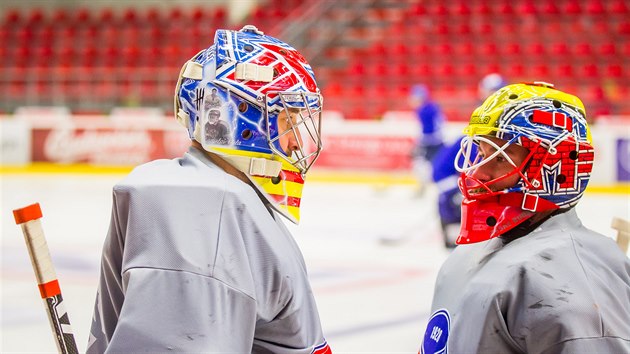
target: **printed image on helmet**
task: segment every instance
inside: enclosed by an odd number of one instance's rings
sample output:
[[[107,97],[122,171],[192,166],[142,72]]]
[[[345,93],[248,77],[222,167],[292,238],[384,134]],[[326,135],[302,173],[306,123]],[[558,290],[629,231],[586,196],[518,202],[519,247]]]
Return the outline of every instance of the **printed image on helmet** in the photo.
[[[594,155],[590,133],[583,104],[577,97],[554,89],[553,85],[544,83],[510,85],[502,88],[486,99],[484,103],[473,112],[458,154],[456,169],[462,173],[459,180],[459,186],[464,196],[462,204],[462,225],[457,244],[478,242],[502,235],[531,218],[535,213],[570,208],[576,205],[583,194],[590,178]],[[491,180],[482,180],[476,177],[476,171],[496,157],[512,165],[511,171]],[[524,151],[521,163],[515,160],[511,151]],[[488,147],[484,157],[476,147],[482,144]],[[506,185],[506,181],[517,181]]]
[[[180,123],[186,127],[190,138],[200,143],[206,151],[217,154],[244,173],[262,193],[276,210],[293,222],[299,222],[299,209],[304,178],[321,151],[321,122],[322,98],[312,70],[305,58],[295,49],[278,39],[265,35],[255,27],[248,25],[239,31],[217,30],[212,45],[198,53],[182,67],[175,94],[175,113]]]

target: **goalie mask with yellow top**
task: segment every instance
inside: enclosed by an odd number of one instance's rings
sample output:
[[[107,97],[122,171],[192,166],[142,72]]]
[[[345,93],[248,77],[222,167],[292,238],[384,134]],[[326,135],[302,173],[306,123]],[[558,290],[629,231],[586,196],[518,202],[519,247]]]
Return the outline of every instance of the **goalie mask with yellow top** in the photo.
[[[465,244],[483,241],[502,235],[533,218],[538,213],[552,214],[575,206],[583,194],[589,180],[592,168],[594,153],[583,104],[578,97],[557,90],[549,83],[536,82],[529,84],[516,84],[503,87],[486,99],[484,103],[473,112],[456,160],[456,168],[460,172],[459,187],[463,194],[461,229],[457,244]]]
[[[190,138],[200,143],[206,151],[216,154],[245,174],[261,193],[277,211],[295,223],[299,223],[299,211],[305,175],[317,158],[322,148],[320,128],[322,100],[312,69],[300,53],[287,44],[267,35],[248,25],[239,31],[221,30],[216,31],[213,45],[197,54],[182,67],[175,95],[175,111],[179,122],[187,128]]]

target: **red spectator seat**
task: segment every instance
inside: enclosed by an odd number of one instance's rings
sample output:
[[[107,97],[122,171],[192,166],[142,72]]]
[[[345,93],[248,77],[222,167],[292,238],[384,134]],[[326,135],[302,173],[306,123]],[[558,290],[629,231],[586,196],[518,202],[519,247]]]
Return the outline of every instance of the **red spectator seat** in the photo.
[[[463,57],[472,57],[474,54],[475,48],[473,44],[469,42],[464,42],[466,43],[459,43],[455,45],[454,50],[454,54]]]
[[[556,0],[548,0],[542,5],[541,9],[541,13],[547,15],[558,15],[560,14],[560,10],[556,3]]]
[[[458,1],[453,7],[453,13],[459,16],[467,16],[471,14],[471,10],[466,1]]]
[[[582,10],[580,4],[581,3],[577,0],[568,0],[563,8],[563,13],[565,14],[572,15],[576,15],[580,14]]]
[[[519,56],[522,54],[522,50],[520,44],[516,42],[506,44],[505,53],[509,56]]]
[[[447,6],[443,3],[442,2],[438,2],[434,7],[431,12],[433,14],[439,16],[444,17],[449,15],[449,10]]]
[[[616,51],[616,47],[614,42],[604,42],[599,45],[598,54],[604,57],[609,57],[617,55]]]
[[[172,22],[178,22],[184,19],[184,15],[183,12],[179,6],[173,6],[169,11],[168,16],[168,20]]]
[[[574,71],[573,67],[574,66],[569,63],[561,63],[556,66],[556,72],[555,76],[560,77],[558,78],[565,77],[569,78],[574,75]]]
[[[76,25],[84,25],[90,23],[92,19],[92,13],[88,8],[82,7],[75,12],[73,17],[72,20]]]
[[[536,7],[533,2],[534,1],[528,0],[526,0],[519,5],[517,9],[519,14],[534,16],[537,15],[538,11]]]
[[[461,71],[462,75],[468,78],[467,80],[472,80],[469,78],[473,78],[478,76],[477,65],[473,63],[466,63],[461,65]]]
[[[590,43],[586,42],[581,42],[576,45],[575,50],[575,54],[582,56],[588,56],[592,55],[592,48]]]
[[[424,81],[426,80],[433,75],[433,66],[428,64],[415,64],[412,69],[413,77],[418,79],[420,81]]]
[[[226,22],[227,13],[225,8],[222,6],[217,6],[215,9],[214,18],[214,22],[217,24],[221,24]]]
[[[455,32],[457,36],[469,36],[472,32],[471,26],[467,23],[466,22],[462,22],[456,26]]]
[[[581,73],[583,75],[587,78],[594,78],[598,77],[599,73],[597,65],[593,63],[587,63],[582,66]]]
[[[131,7],[124,10],[122,17],[123,22],[128,25],[136,25],[138,19],[138,15],[135,9]]]
[[[605,75],[608,77],[613,78],[618,78],[616,79],[622,78],[624,74],[622,65],[616,64],[611,64],[606,67],[606,71]]]
[[[411,50],[412,55],[416,56],[420,56],[422,57],[431,55],[432,51],[430,46],[424,43],[420,43],[412,46],[410,50]]]
[[[408,13],[412,16],[418,17],[422,17],[426,15],[427,13],[426,7],[422,3],[418,2],[416,2],[410,6]]]
[[[473,13],[475,13],[484,16],[490,16],[493,12],[493,10],[491,6],[485,1],[480,1],[475,7],[473,4],[473,10],[472,8]]]
[[[532,76],[538,80],[543,81],[549,81],[550,73],[550,72],[549,68],[547,64],[536,64],[532,69],[532,73],[531,71]]]
[[[107,7],[105,7],[101,9],[99,16],[99,20],[103,25],[110,24],[115,20],[115,17],[114,12],[111,8]]]
[[[45,20],[45,16],[44,13],[41,8],[37,7],[32,7],[29,13],[29,15],[27,21],[27,25],[32,28],[33,27],[43,24]]]
[[[435,34],[443,36],[445,36],[449,35],[450,31],[449,24],[444,22],[441,22],[434,26],[435,30]]]
[[[587,13],[592,16],[595,15],[603,15],[606,11],[604,6],[601,0],[589,0],[586,6],[586,13]]]
[[[626,16],[630,13],[629,8],[629,6],[625,0],[616,0],[608,2],[610,6],[609,11],[610,14],[616,14],[622,16]]]
[[[536,56],[545,55],[546,53],[546,49],[542,44],[537,42],[533,42],[528,45],[526,49],[527,54]]]
[[[522,80],[525,76],[525,69],[524,65],[518,62],[514,62],[507,65],[506,69],[504,71],[505,74],[509,79],[511,81],[517,82]]]
[[[630,35],[630,20],[629,22],[626,18],[626,21],[619,23],[617,32],[621,35],[625,35],[626,36]]]
[[[551,54],[560,58],[556,58],[563,61],[563,57],[569,55],[570,51],[568,45],[564,42],[558,42],[553,44],[552,45],[551,50]]]
[[[511,1],[503,1],[498,6],[498,13],[503,16],[509,16],[514,14],[514,9]]]
[[[448,43],[441,43],[437,45],[436,52],[439,56],[443,56],[446,57],[452,55],[453,51],[453,50],[452,46]]]
[[[14,26],[18,24],[22,21],[22,15],[20,11],[16,9],[10,9],[5,12],[4,20],[4,24],[11,26]]]
[[[486,42],[488,43],[484,43],[481,47],[481,54],[485,56],[495,56],[499,54],[499,52],[497,46],[494,42]]]
[[[68,26],[68,23],[70,19],[70,17],[65,8],[61,7],[54,9],[54,11],[52,17],[52,22],[53,22],[55,26],[59,27],[60,26]]]
[[[144,21],[149,24],[154,25],[158,24],[161,22],[162,18],[162,12],[157,8],[152,6],[147,8],[146,8],[144,16]]]
[[[405,43],[399,42],[400,43],[396,43],[393,47],[392,54],[395,56],[404,57],[408,55],[409,53],[409,49],[407,45]],[[405,59],[407,58],[402,58]]]
[[[384,62],[377,62],[379,63],[372,64],[369,70],[369,74],[378,77],[384,77],[388,75],[390,69],[388,64]]]

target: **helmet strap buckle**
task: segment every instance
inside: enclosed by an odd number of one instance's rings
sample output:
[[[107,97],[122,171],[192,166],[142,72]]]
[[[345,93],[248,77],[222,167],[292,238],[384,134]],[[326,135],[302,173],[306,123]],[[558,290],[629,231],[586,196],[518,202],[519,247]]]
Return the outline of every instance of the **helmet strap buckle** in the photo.
[[[536,212],[538,207],[539,196],[534,194],[524,193],[522,203],[520,208],[527,211]]]
[[[277,161],[270,160],[262,158],[251,158],[249,166],[249,174],[254,176],[277,177],[280,173],[282,166],[281,162]]]

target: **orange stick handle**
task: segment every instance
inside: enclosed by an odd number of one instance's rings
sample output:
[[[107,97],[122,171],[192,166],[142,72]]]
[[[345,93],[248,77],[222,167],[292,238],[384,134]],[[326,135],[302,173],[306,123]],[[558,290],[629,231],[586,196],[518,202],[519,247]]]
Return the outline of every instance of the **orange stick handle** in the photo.
[[[13,211],[16,224],[20,225],[22,230],[35,274],[41,296],[45,303],[50,324],[55,337],[58,351],[63,354],[73,354],[78,352],[73,333],[70,324],[68,315],[64,305],[60,287],[53,265],[47,243],[44,234],[41,222],[42,214],[40,206],[36,203]]]

